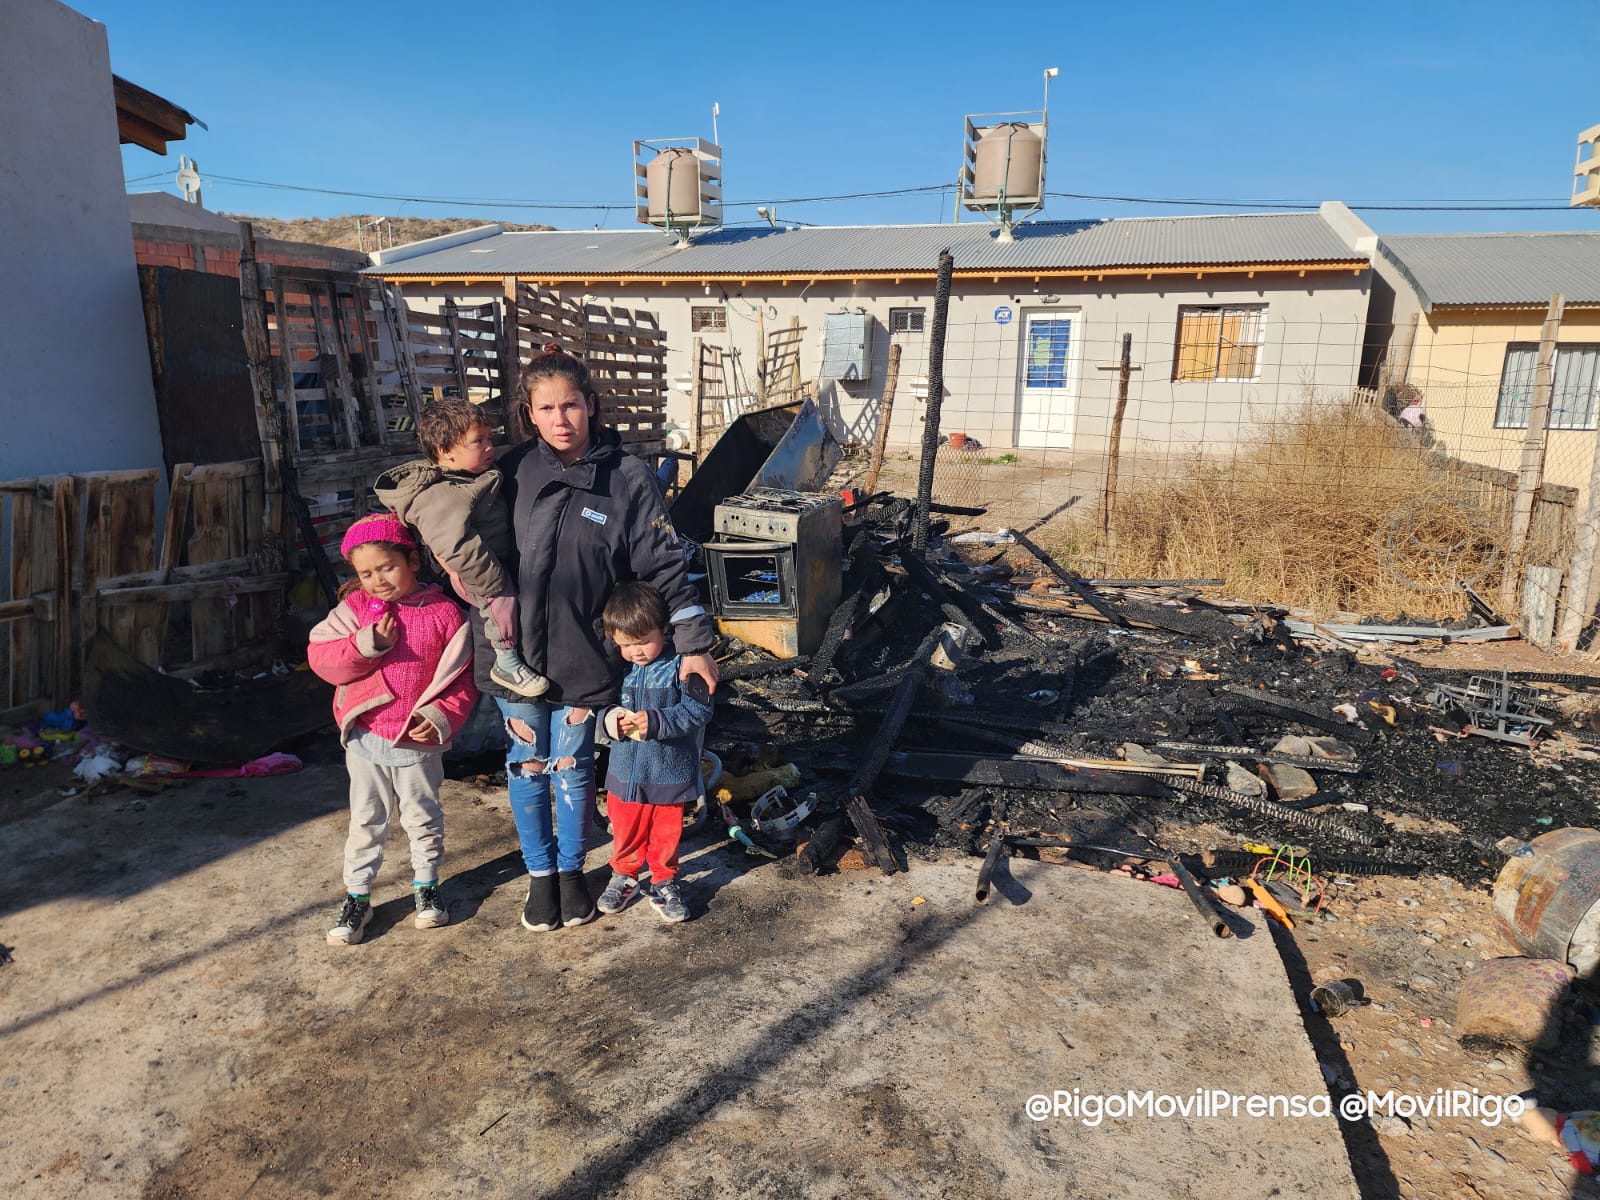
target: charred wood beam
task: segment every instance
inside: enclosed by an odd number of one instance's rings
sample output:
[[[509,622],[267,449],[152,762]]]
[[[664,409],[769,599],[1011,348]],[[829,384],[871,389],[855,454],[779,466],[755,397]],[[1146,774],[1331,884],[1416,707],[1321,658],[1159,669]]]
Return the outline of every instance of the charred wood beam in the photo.
[[[1348,774],[1359,774],[1363,768],[1359,762],[1311,757],[1258,750],[1246,745],[1217,745],[1176,741],[1157,741],[1155,749],[1207,757],[1232,758],[1294,766],[1307,770],[1324,770]]]
[[[822,700],[799,697],[776,697],[757,692],[740,692],[736,691],[725,697],[724,702],[732,706],[761,712],[803,714],[818,714],[830,712],[827,706]]]
[[[1169,862],[1169,866],[1195,909],[1208,924],[1214,936],[1224,938],[1231,937],[1232,929],[1210,897],[1201,887],[1181,858],[1175,856]]]
[[[880,674],[832,689],[828,694],[829,702],[853,705],[865,700],[870,700],[894,690],[900,683],[911,666],[908,662]]]
[[[1081,580],[1085,585],[1097,588],[1144,588],[1157,589],[1203,587],[1222,587],[1226,581],[1218,578],[1169,579],[1153,578],[1143,579],[1093,578]]]
[[[1075,731],[1068,726],[1047,720],[1013,717],[997,713],[957,712],[946,709],[917,708],[912,715],[937,721],[950,721],[966,726],[1015,731],[1027,734],[1049,737],[1071,737]],[[881,715],[886,709],[881,705],[861,705],[849,710],[841,710],[839,715],[860,716]]]
[[[889,841],[878,816],[871,807],[863,793],[855,793],[848,798],[845,805],[845,812],[860,836],[864,847],[864,857],[876,865],[887,875],[906,870],[907,866],[903,858]]]
[[[1337,718],[1301,706],[1275,695],[1235,685],[1221,687],[1221,692],[1255,710],[1291,723],[1296,723],[1315,728],[1361,743],[1371,743],[1374,737],[1371,732]]]
[[[827,818],[816,826],[802,851],[793,860],[795,872],[805,874],[817,874],[836,846],[845,824],[846,818],[844,814],[838,813]]]
[[[735,681],[756,679],[804,668],[812,661],[808,656],[800,656],[790,659],[777,659],[763,660],[720,666],[719,677],[721,681]]]
[[[881,773],[910,715],[917,691],[932,665],[933,655],[945,640],[954,637],[958,649],[965,640],[964,627],[947,625],[934,628],[926,635],[898,685],[882,721],[866,750],[865,757],[847,784],[846,811],[876,865],[887,875],[905,868],[888,842],[865,796]]]
[[[1225,707],[1219,706],[1215,709],[1214,716],[1215,722],[1224,735],[1230,738],[1236,743],[1240,743],[1244,741],[1243,735],[1232,715]]]
[[[1091,588],[1078,577],[1068,572],[1050,555],[1020,531],[1013,531],[1014,538],[1023,548],[1087,604],[1101,614],[1106,620],[1125,627],[1129,622],[1118,610],[1107,603]]]
[[[970,616],[960,607],[940,580],[931,566],[919,552],[906,548],[901,553],[901,562],[918,586],[930,596],[939,607],[947,620],[966,629],[972,638],[992,648],[998,648],[1000,642],[998,638],[987,635],[974,624]]]
[[[997,788],[1014,788],[1061,792],[1137,796],[1162,799],[1173,796],[1160,778],[1088,767],[1075,767],[1038,759],[941,751],[903,750],[888,755],[881,772],[899,778]]]

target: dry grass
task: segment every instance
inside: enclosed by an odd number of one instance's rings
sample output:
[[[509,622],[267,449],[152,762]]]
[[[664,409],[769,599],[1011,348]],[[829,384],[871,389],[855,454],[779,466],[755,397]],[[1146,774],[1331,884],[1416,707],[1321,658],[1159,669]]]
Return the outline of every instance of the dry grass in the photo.
[[[1230,461],[1198,456],[1162,478],[1124,481],[1116,505],[1113,574],[1132,576],[1224,578],[1229,596],[1319,611],[1450,617],[1465,611],[1456,583],[1464,579],[1494,591],[1501,546],[1509,536],[1508,494],[1461,473],[1449,460],[1428,451],[1372,406],[1312,400],[1262,423]],[[1099,514],[1094,512],[1062,532],[1078,544],[1061,547],[1079,558],[1113,559],[1100,541]]]

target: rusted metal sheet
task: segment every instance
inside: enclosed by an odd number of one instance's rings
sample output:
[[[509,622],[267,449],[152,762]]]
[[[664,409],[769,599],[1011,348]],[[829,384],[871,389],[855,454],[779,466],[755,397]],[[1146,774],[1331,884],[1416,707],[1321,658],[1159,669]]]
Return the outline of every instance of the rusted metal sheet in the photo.
[[[1493,912],[1501,931],[1527,955],[1569,962],[1583,975],[1600,966],[1600,831],[1569,827],[1540,836],[1530,843],[1533,854],[1511,856],[1497,878],[1493,894]]]

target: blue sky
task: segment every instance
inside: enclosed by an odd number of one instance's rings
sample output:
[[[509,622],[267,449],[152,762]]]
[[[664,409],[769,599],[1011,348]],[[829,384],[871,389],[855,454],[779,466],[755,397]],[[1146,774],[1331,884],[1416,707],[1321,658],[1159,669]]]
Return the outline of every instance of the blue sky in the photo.
[[[631,205],[631,139],[711,134],[711,104],[719,103],[729,222],[756,221],[755,204],[779,201],[778,217],[817,225],[948,221],[950,192],[801,204],[795,198],[947,185],[958,171],[963,114],[1038,107],[1044,67],[1060,67],[1051,89],[1050,191],[1169,199],[1382,202],[1487,200],[1565,204],[1578,131],[1600,122],[1600,0],[1550,0],[1514,5],[1477,0],[1238,5],[1128,1],[1094,5],[1058,0],[1016,5],[819,3],[725,5],[388,3],[77,0],[76,8],[107,25],[114,70],[204,119],[166,159],[124,147],[125,174],[134,190],[170,189],[179,152],[199,160],[207,207],[257,215],[453,215],[587,227],[632,228],[633,212],[449,205],[268,189],[217,177],[399,196]],[[1600,211],[1412,212],[1357,209],[1378,232],[1600,228]],[[1048,216],[1071,218],[1218,212],[1218,205],[1172,206],[1052,197]]]

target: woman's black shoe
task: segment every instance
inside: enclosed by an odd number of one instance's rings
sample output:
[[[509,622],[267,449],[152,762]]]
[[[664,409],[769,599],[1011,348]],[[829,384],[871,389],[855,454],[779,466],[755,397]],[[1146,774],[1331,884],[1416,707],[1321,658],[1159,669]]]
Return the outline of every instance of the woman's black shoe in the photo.
[[[540,932],[553,931],[561,925],[561,907],[558,881],[555,875],[529,876],[529,889],[521,919],[523,926],[532,931]]]
[[[597,910],[582,871],[562,871],[559,877],[561,923],[567,927],[579,926],[596,918]]]

